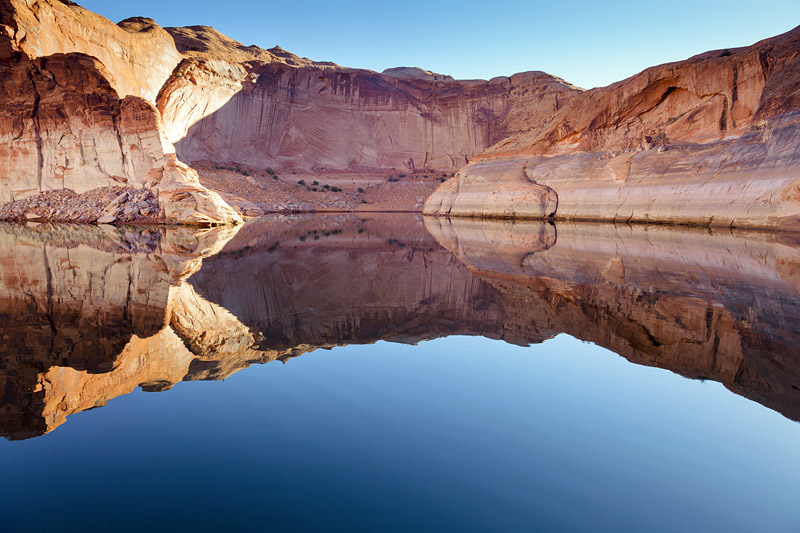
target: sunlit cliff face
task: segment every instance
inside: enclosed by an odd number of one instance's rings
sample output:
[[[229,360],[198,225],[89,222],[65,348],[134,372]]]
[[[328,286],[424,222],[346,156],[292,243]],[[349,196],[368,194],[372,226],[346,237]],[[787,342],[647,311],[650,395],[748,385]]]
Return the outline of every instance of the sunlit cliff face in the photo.
[[[250,223],[238,230],[111,229],[62,227],[0,227],[0,399],[0,433],[11,439],[30,438],[55,429],[72,413],[99,406],[138,387],[148,391],[165,391],[181,380],[221,379],[252,364],[290,358],[321,347],[389,341],[413,343],[451,334],[480,335],[525,345],[564,333],[604,346],[635,363],[666,368],[687,377],[720,381],[730,390],[800,420],[800,321],[800,245],[787,235],[678,230],[662,227],[493,222],[389,216],[367,218],[344,215],[267,220]]]

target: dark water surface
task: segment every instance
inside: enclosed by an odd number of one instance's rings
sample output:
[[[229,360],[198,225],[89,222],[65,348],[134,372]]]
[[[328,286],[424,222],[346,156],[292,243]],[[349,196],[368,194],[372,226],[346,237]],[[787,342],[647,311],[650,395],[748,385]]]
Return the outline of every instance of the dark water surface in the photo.
[[[264,219],[240,227],[211,230],[0,226],[0,436],[0,531],[170,530],[333,530],[800,531],[800,240],[797,235],[590,224],[510,223],[423,219],[415,216],[341,216]]]

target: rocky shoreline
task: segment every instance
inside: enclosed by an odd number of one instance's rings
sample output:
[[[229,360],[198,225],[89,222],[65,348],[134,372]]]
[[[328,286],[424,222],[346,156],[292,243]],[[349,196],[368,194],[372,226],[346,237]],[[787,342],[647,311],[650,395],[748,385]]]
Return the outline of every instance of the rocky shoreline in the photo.
[[[0,222],[35,222],[97,224],[166,224],[166,218],[157,198],[150,189],[115,186],[95,189],[82,194],[69,190],[50,191],[0,206]]]

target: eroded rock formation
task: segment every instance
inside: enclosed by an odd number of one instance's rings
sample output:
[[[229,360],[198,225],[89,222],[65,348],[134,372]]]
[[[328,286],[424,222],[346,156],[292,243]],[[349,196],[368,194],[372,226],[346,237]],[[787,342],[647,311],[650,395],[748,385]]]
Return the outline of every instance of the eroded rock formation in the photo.
[[[423,168],[457,170],[478,152],[514,132],[538,125],[581,91],[554,77],[537,71],[489,80],[458,81],[420,69],[401,68],[379,73],[305,60],[279,49],[266,50],[241,45],[208,27],[168,28],[186,57],[159,95],[158,106],[165,120],[169,140],[174,143],[182,160],[234,161],[258,168],[268,167],[305,169],[394,168],[408,171]]]
[[[462,170],[427,199],[425,213],[439,215],[643,221],[800,229],[800,58],[800,28],[742,49],[710,51],[681,62],[658,66],[607,87],[584,91],[543,72],[529,72],[488,80],[458,80],[418,68],[399,67],[379,73],[301,58],[278,47],[267,50],[237,42],[209,27],[161,28],[148,18],[132,18],[115,24],[70,2],[58,0],[1,0],[0,5],[0,107],[7,113],[0,125],[0,202],[18,201],[49,191],[69,189],[79,194],[114,185],[151,189],[158,197],[161,212],[139,221],[207,224],[241,222],[240,215],[279,210],[349,209],[417,210],[436,182]],[[305,186],[323,177],[346,183],[324,191]],[[411,186],[397,180],[408,173],[416,178]],[[183,162],[203,168],[205,181]],[[29,205],[15,204],[16,220]],[[418,191],[408,195],[396,191],[411,187]],[[43,204],[32,216],[49,211]],[[237,207],[232,209],[213,188]],[[96,217],[116,223],[116,216]]]
[[[147,19],[125,20],[118,26],[73,4],[52,0],[29,1],[5,0],[0,3],[0,104],[5,118],[0,124],[0,202],[19,200],[48,191],[67,189],[80,193],[102,187],[123,184],[134,187],[147,187],[157,192],[166,222],[196,224],[241,222],[241,218],[213,192],[200,185],[197,173],[176,159],[174,149],[163,134],[160,116],[154,105],[158,90],[177,64],[180,57],[169,34]]]
[[[424,210],[427,214],[498,217],[560,218],[645,221],[798,229],[800,208],[800,27],[783,35],[739,49],[708,52],[680,62],[653,67],[626,80],[577,95],[541,126],[510,136],[477,156],[456,178],[442,185],[429,199]]]
[[[171,36],[151,19],[138,17],[125,20],[116,25],[103,17],[81,7],[73,2],[58,0],[5,0],[0,3],[0,20],[4,41],[0,46],[5,58],[10,50],[20,51],[30,58],[46,57],[57,54],[82,54],[96,58],[105,68],[109,81],[120,97],[137,96],[153,104],[160,89],[181,59]]]

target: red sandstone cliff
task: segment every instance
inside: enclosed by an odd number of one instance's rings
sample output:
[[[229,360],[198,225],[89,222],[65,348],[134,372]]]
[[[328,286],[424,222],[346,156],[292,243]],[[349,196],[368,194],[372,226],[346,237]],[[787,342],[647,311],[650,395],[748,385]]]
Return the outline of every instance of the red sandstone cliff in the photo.
[[[164,220],[174,223],[205,224],[241,222],[240,217],[213,192],[200,185],[197,173],[176,159],[173,146],[165,139],[160,114],[153,105],[156,94],[180,58],[170,35],[147,19],[132,19],[116,25],[69,2],[4,0],[0,4],[0,108],[4,110],[0,125],[0,202],[20,200],[43,192],[66,189],[81,193],[113,185],[150,189],[157,194]]]
[[[160,93],[157,104],[167,125],[168,139],[176,144],[179,157],[189,162],[196,160],[234,161],[258,168],[267,167],[305,169],[317,167],[340,169],[359,167],[410,170],[425,168],[457,170],[477,153],[520,129],[541,123],[581,91],[554,77],[540,72],[521,73],[509,78],[464,81],[412,68],[391,69],[383,74],[302,59],[277,48],[269,51],[253,47],[245,47],[208,27],[168,28],[186,58]]]
[[[740,49],[711,51],[683,61],[654,67],[626,80],[577,95],[543,125],[511,136],[478,155],[456,178],[442,185],[429,199],[424,212],[438,215],[556,217],[570,218],[698,223],[729,226],[800,227],[800,27],[790,32]]]

